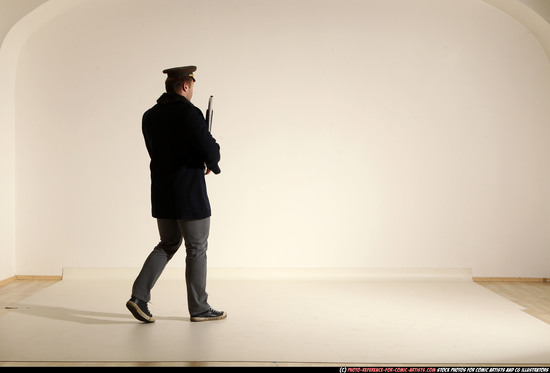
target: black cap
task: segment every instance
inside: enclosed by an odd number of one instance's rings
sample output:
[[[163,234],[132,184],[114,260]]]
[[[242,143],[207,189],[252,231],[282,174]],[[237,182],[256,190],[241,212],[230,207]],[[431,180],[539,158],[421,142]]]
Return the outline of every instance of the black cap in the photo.
[[[195,80],[194,75],[193,73],[197,70],[197,66],[186,66],[182,67],[178,67],[166,69],[162,72],[168,75],[168,78],[177,78],[190,77],[194,79],[192,80]]]

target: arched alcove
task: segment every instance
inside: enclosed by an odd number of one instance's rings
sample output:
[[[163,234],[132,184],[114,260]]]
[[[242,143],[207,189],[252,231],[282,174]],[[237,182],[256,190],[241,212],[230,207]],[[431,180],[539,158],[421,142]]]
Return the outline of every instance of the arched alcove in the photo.
[[[216,97],[215,137],[222,143],[222,175],[208,180],[214,211],[210,262],[216,267],[469,267],[479,276],[548,276],[543,261],[548,259],[548,145],[549,66],[542,43],[528,28],[481,0],[443,3],[439,1],[287,1],[275,3],[251,1],[199,2],[100,0],[79,2],[50,0],[21,31],[14,32],[0,60],[6,85],[0,88],[9,105],[3,116],[7,133],[13,133],[14,187],[18,274],[58,274],[63,266],[138,266],[157,238],[149,212],[147,162],[139,127],[140,116],[162,92],[162,68],[186,64],[199,65],[195,104],[203,109],[210,94]],[[517,266],[525,256],[537,259]],[[25,233],[28,226],[36,227],[32,236]],[[183,256],[172,263],[183,266]]]

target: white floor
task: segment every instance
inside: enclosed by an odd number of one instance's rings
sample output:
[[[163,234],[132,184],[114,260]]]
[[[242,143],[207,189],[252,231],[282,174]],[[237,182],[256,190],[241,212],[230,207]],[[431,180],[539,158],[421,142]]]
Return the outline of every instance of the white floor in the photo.
[[[64,280],[16,304],[0,306],[11,309],[0,317],[0,361],[69,361],[158,362],[282,362],[362,364],[367,365],[475,365],[498,364],[507,365],[530,364],[549,366],[550,362],[550,326],[522,311],[519,306],[460,276],[421,276],[405,278],[382,276],[327,275],[311,276],[312,272],[290,276],[262,276],[232,276],[222,271],[213,271],[208,284],[211,306],[229,312],[226,320],[192,324],[186,311],[185,288],[181,270],[166,271],[155,287],[150,308],[157,320],[154,324],[143,324],[135,320],[125,308],[135,271],[108,272],[75,270],[64,273]]]

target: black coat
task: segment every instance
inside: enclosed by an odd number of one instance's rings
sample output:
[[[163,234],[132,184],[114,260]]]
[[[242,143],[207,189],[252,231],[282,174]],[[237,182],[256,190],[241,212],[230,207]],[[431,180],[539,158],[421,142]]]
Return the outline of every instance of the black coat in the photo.
[[[218,165],[220,158],[220,148],[216,141],[209,132],[203,113],[183,96],[173,93],[165,93],[157,100],[157,104],[144,113],[142,121],[142,131],[150,158],[152,215],[156,218],[185,219],[201,219],[211,216],[211,210],[206,188],[205,175],[205,166],[217,175],[221,172]]]

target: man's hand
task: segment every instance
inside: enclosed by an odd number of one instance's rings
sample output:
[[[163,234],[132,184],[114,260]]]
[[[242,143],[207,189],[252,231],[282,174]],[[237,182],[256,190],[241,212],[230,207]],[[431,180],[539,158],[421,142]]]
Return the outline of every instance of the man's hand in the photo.
[[[211,173],[211,170],[207,168],[205,172],[205,175],[207,175]]]

